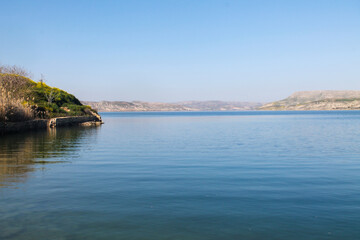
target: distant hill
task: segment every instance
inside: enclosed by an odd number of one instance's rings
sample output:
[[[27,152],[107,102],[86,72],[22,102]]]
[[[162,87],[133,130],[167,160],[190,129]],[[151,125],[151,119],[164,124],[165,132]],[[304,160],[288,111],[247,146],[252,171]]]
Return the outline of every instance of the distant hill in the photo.
[[[282,100],[266,104],[260,107],[259,110],[356,110],[360,109],[360,91],[340,91],[325,90],[321,91],[306,91],[296,92],[287,98]]]
[[[87,101],[82,101],[83,104],[88,105],[97,110],[101,112],[113,112],[136,111],[230,111],[249,110],[253,110],[262,105],[261,103],[241,102],[210,101],[191,101],[172,103],[161,103],[147,102],[135,101],[131,102],[121,101],[103,101],[99,102]]]
[[[247,102],[215,101],[185,101],[183,102],[179,102],[175,104],[177,104],[191,109],[194,111],[234,111],[249,110],[253,110],[261,106],[262,104],[263,103],[253,102]]]
[[[174,104],[166,103],[153,103],[137,101],[130,102],[122,101],[103,101],[99,102],[89,101],[82,101],[83,104],[88,105],[100,112],[115,112],[138,111],[189,111],[191,110],[183,106]]]

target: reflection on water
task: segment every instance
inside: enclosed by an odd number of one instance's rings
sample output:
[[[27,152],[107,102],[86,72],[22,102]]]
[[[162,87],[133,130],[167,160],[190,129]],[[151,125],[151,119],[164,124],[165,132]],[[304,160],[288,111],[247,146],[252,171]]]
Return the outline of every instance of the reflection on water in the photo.
[[[26,181],[30,172],[38,170],[44,169],[44,164],[53,163],[57,163],[67,161],[66,156],[73,155],[83,142],[80,141],[86,136],[95,134],[99,128],[70,127],[70,128],[51,129],[47,131],[30,132],[6,135],[0,137],[0,187],[12,185],[14,183]]]

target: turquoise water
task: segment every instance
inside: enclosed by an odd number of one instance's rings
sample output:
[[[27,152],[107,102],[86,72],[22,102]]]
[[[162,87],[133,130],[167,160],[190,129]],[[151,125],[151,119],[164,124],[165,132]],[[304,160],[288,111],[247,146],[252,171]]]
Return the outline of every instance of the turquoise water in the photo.
[[[0,136],[0,239],[124,239],[128,240],[149,239],[209,240],[214,239],[305,239],[360,239],[360,111],[337,112],[247,112],[173,113],[102,113],[105,124],[98,128],[64,128],[51,131]]]

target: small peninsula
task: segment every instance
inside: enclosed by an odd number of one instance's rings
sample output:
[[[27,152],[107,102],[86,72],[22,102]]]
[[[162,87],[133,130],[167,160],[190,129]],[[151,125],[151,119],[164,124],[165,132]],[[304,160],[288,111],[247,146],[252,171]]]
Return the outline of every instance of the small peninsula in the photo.
[[[74,95],[70,94],[63,90],[53,87],[48,86],[43,80],[36,82],[30,79],[26,70],[16,66],[0,66],[0,133],[25,131],[25,130],[59,126],[79,124],[94,125],[102,123],[100,115],[93,109],[89,106],[83,105]]]

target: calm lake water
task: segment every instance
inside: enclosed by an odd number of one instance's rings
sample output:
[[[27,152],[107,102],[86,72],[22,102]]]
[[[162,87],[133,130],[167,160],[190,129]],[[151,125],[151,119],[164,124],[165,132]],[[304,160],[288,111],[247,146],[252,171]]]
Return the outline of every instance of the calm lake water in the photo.
[[[48,131],[0,136],[0,239],[34,240],[63,239],[186,240],[284,239],[289,240],[308,239],[360,239],[360,111],[335,111],[331,112],[225,112],[193,113],[102,113],[105,124],[97,128],[65,128]]]

